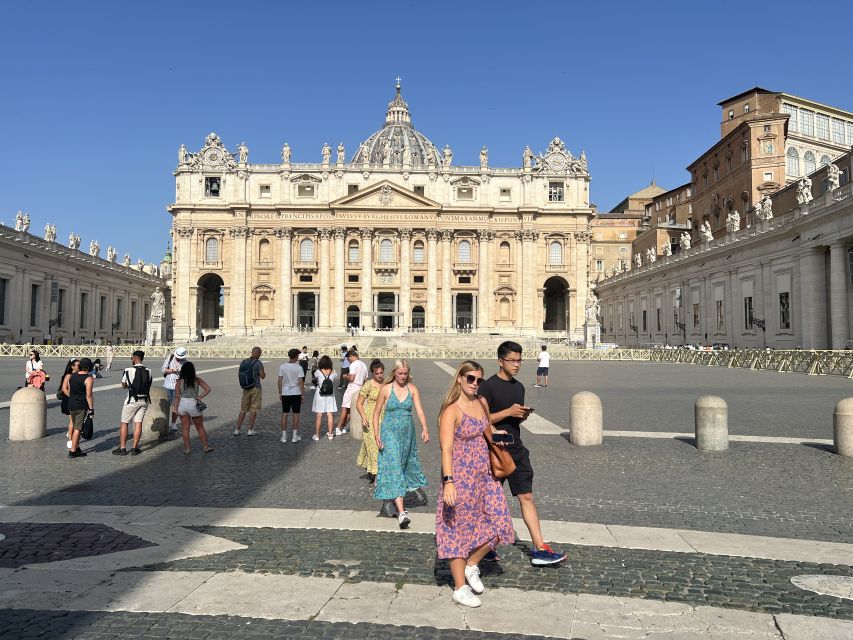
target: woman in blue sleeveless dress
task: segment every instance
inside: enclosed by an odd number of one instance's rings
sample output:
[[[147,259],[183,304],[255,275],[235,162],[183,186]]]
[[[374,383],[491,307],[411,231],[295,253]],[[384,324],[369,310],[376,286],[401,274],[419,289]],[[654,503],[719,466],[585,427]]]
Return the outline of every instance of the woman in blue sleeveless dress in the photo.
[[[384,500],[394,500],[398,511],[399,528],[404,529],[409,526],[410,520],[404,508],[404,497],[407,492],[427,486],[428,482],[422,471],[418,455],[417,442],[412,415],[414,409],[422,426],[421,437],[424,443],[429,443],[429,433],[418,390],[411,381],[409,364],[404,360],[397,360],[392,368],[388,379],[382,388],[376,402],[372,418],[373,428],[379,450],[378,463],[378,472],[375,484],[374,498]],[[379,424],[384,410],[384,416]]]

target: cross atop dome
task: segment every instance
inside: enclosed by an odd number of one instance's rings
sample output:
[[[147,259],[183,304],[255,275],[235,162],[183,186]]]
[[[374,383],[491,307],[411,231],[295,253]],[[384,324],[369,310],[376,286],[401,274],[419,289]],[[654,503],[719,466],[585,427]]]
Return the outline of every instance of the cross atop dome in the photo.
[[[394,99],[389,103],[388,110],[386,114],[386,124],[394,124],[411,123],[411,119],[406,102],[402,99],[401,92],[401,78],[397,75],[396,82],[396,94]]]

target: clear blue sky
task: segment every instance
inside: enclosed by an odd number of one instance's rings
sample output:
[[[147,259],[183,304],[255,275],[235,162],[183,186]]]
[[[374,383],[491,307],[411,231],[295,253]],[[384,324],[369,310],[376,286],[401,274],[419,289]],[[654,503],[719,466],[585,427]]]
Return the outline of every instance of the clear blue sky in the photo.
[[[0,124],[5,151],[0,157],[0,217],[8,226],[19,208],[29,212],[36,232],[53,221],[63,243],[72,229],[81,235],[85,247],[92,238],[149,261],[158,261],[167,244],[177,151],[181,142],[198,151],[207,132],[216,131],[232,151],[245,139],[253,162],[278,162],[283,141],[294,149],[293,161],[319,161],[322,144],[344,141],[349,159],[359,142],[380,127],[398,74],[416,126],[438,146],[452,145],[455,164],[477,164],[480,146],[488,145],[492,166],[519,166],[524,145],[541,152],[553,136],[561,136],[576,155],[585,149],[590,163],[592,201],[604,212],[654,178],[667,189],[687,181],[686,166],[719,137],[719,101],[757,84],[853,110],[853,88],[844,66],[843,47],[824,45],[832,31],[797,35],[804,19],[812,30],[834,15],[843,22],[844,4],[712,2],[487,2],[143,2],[55,2],[5,2],[0,10]]]

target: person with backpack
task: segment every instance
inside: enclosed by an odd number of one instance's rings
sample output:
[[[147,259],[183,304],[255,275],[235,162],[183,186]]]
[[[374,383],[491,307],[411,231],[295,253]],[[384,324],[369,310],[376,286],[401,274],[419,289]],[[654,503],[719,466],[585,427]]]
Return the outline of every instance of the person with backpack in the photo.
[[[70,451],[72,447],[72,438],[74,429],[73,424],[68,406],[69,398],[64,390],[67,388],[66,383],[70,376],[76,373],[80,362],[80,358],[72,358],[67,364],[60,383],[60,387],[56,397],[60,400],[60,409],[62,414],[68,416],[67,447]]]
[[[315,389],[315,386],[314,382],[318,368],[319,361],[320,355],[318,350],[314,350],[309,364],[310,368],[310,373],[311,389]]]
[[[321,425],[323,414],[326,415],[328,434],[328,439],[333,440],[334,413],[338,410],[334,393],[334,382],[336,378],[331,358],[324,354],[319,360],[315,380],[316,391],[312,404],[312,409],[315,414],[315,434],[311,439],[319,442]]]
[[[195,426],[205,453],[209,453],[214,450],[209,443],[203,421],[203,410],[207,407],[201,400],[209,394],[211,390],[209,386],[204,380],[197,376],[194,365],[190,362],[186,362],[181,368],[178,381],[176,385],[175,404],[174,409],[181,419],[184,454],[187,455],[191,454],[189,431],[191,421]]]
[[[265,378],[265,371],[260,358],[262,351],[258,345],[252,349],[250,357],[241,361],[238,370],[238,381],[243,391],[242,394],[241,407],[234,432],[234,436],[240,436],[243,422],[247,413],[249,414],[249,420],[247,436],[255,436],[254,426],[257,414],[262,407],[261,380]]]
[[[90,374],[93,364],[90,358],[81,358],[77,370],[65,378],[63,384],[63,392],[68,398],[68,409],[72,420],[73,430],[71,446],[68,454],[68,458],[84,457],[88,455],[79,448],[79,442],[84,421],[89,417],[94,417],[93,384],[94,380]]]
[[[175,388],[182,365],[187,361],[187,349],[184,347],[178,347],[175,351],[167,356],[162,365],[161,371],[164,375],[163,387],[167,390],[168,402],[170,407],[174,406]],[[171,416],[170,429],[173,433],[177,431],[175,424],[178,418],[176,412],[172,409]]]
[[[129,424],[133,421],[134,427],[132,447],[130,454],[135,455],[142,453],[139,444],[142,432],[142,423],[149,404],[149,396],[152,379],[150,370],[142,365],[145,353],[139,349],[132,353],[132,366],[123,370],[121,387],[127,390],[127,396],[122,407],[119,439],[120,445],[112,451],[112,455],[125,456],[128,452],[126,448]]]

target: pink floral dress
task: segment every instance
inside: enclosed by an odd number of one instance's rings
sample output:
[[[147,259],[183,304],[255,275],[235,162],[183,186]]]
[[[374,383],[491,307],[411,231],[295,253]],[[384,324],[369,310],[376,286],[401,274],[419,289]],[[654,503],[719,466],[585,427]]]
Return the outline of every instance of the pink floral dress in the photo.
[[[498,544],[512,544],[514,540],[514,530],[506,498],[500,483],[491,473],[487,446],[483,433],[488,423],[486,417],[477,419],[465,414],[455,430],[452,457],[454,482],[457,493],[456,505],[451,507],[444,504],[442,487],[438,492],[436,522],[436,532],[437,554],[440,559],[455,558],[465,558],[475,549],[488,542],[492,549]]]

